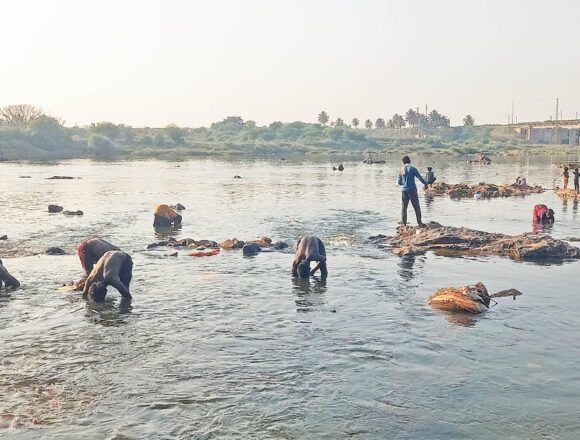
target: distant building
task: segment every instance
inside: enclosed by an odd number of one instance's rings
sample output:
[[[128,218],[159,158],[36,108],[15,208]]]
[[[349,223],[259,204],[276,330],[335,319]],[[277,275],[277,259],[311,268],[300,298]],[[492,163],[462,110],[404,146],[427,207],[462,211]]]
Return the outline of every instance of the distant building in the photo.
[[[580,145],[580,127],[542,126],[537,126],[529,125],[516,127],[516,130],[519,130],[519,135],[520,139],[525,140],[533,144],[565,144],[577,146]]]

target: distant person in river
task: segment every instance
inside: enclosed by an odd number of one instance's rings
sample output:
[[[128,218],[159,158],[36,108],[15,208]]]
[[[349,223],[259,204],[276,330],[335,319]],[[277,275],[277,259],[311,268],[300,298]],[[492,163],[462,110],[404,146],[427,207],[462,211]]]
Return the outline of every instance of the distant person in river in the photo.
[[[165,204],[160,204],[155,207],[154,214],[154,227],[170,227],[172,226],[176,228],[180,227],[182,222],[182,216],[176,213],[177,212]]]
[[[20,287],[20,283],[19,282],[16,278],[12,276],[4,266],[2,260],[0,260],[0,288],[4,285],[5,287],[9,288],[15,288],[13,289]]]
[[[545,224],[554,223],[555,219],[553,210],[548,208],[547,206],[542,204],[534,205],[533,216],[533,221],[536,223],[540,223]]]
[[[304,236],[299,239],[295,255],[292,266],[292,275],[302,279],[306,279],[313,275],[320,269],[322,278],[326,278],[328,276],[326,252],[323,242],[315,236]],[[309,264],[313,261],[319,263],[311,270]]]
[[[578,167],[575,167],[574,172],[573,170],[574,180],[574,188],[577,194],[580,190],[580,184],[579,186],[580,180],[580,172]]]
[[[409,156],[404,156],[402,159],[403,164],[399,172],[398,183],[401,187],[402,191],[402,217],[401,222],[403,225],[407,225],[407,208],[410,201],[414,209],[418,225],[420,227],[424,226],[422,221],[417,189],[415,182],[416,177],[424,185],[428,184],[415,167],[411,165],[411,161]]]
[[[132,278],[132,273],[133,263],[131,258],[127,253],[117,250],[113,250],[105,253],[94,266],[85,283],[83,294],[83,298],[88,298],[95,302],[103,302],[107,291],[107,286],[110,285],[117,289],[124,299],[131,300],[132,298],[129,290],[129,286]]]
[[[568,184],[569,180],[569,170],[567,166],[564,166],[562,175],[563,179],[563,188],[566,189],[567,189]]]
[[[516,185],[521,186],[527,186],[527,182],[526,178],[522,176],[518,176],[516,179]]]
[[[432,170],[432,167],[428,167],[427,169],[426,180],[428,187],[428,188],[432,188],[431,187],[436,180],[435,174]]]
[[[91,239],[82,241],[78,248],[78,253],[81,264],[87,275],[92,271],[93,267],[107,251],[115,250],[119,250],[119,248],[105,240],[98,238],[91,238]]]

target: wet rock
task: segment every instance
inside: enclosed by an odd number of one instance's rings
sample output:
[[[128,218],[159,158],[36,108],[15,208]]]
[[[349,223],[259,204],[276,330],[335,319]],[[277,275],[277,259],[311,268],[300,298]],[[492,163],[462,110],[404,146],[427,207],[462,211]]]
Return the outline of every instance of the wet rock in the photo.
[[[545,191],[541,186],[535,186],[511,184],[504,184],[500,185],[481,183],[473,185],[463,184],[448,184],[444,182],[436,182],[426,191],[430,194],[435,195],[441,195],[446,194],[453,198],[491,198],[500,197],[523,196],[531,194],[541,193]]]
[[[75,211],[68,211],[66,210],[62,212],[64,215],[71,216],[80,216],[84,215],[83,211],[79,210]]]
[[[0,238],[0,240],[8,240],[8,239],[7,235],[1,235]]]
[[[468,161],[471,164],[490,165],[492,161],[489,157],[482,153],[480,153],[473,159]]]
[[[174,205],[170,205],[170,209],[171,208],[177,211],[185,210],[186,209],[185,206],[179,203],[178,203]]]
[[[194,241],[193,245],[189,247],[198,247],[207,248],[218,249],[220,248],[220,244],[214,241],[210,240],[201,240],[197,241]]]
[[[261,247],[270,247],[272,243],[272,239],[268,237],[262,237],[259,239],[248,241],[247,240],[246,244],[256,244]]]
[[[568,188],[565,189],[557,187],[554,190],[555,194],[559,196],[564,199],[576,199],[578,198],[578,194],[575,190]]]
[[[503,290],[498,292],[491,295],[491,298],[509,297],[513,297],[514,301],[517,296],[523,295],[524,294],[520,291],[512,288],[512,289]]]
[[[488,310],[490,302],[490,297],[486,288],[483,283],[479,282],[471,286],[465,286],[460,288],[450,287],[439,289],[430,296],[428,303],[436,307],[448,310],[463,311],[474,313],[480,313]]]
[[[281,241],[276,241],[271,247],[277,250],[281,250],[285,249],[289,247],[289,244],[285,242]]]
[[[58,213],[64,210],[62,206],[50,204],[49,206],[48,204],[48,212],[51,213]]]
[[[237,179],[242,179],[242,177],[238,175],[236,175],[232,178]]]
[[[161,242],[152,243],[148,245],[147,244],[147,249],[153,249],[157,247],[166,246],[168,245],[168,242],[166,241],[159,241]]]
[[[244,256],[251,256],[256,255],[262,251],[261,247],[258,244],[254,243],[250,243],[243,246],[242,251]]]
[[[510,257],[515,260],[526,260],[530,261],[551,259],[555,260],[574,259],[580,258],[580,249],[560,240],[554,239],[548,236],[535,234],[525,234],[514,236],[496,233],[491,233],[464,228],[443,226],[435,222],[431,222],[422,228],[410,226],[398,226],[396,236],[373,240],[377,244],[390,246],[393,253],[401,256],[422,254],[428,251],[433,251],[439,254],[452,256],[473,255],[494,255]]]
[[[18,178],[27,179],[31,178],[31,176],[23,175],[22,176],[18,176],[20,177]]]
[[[64,255],[66,252],[62,249],[58,247],[50,247],[44,252],[48,255]]]
[[[68,176],[60,176],[56,175],[58,176],[53,176],[49,178],[46,179],[50,180],[68,180],[75,179],[74,177]]]
[[[344,167],[343,164],[339,164],[338,169],[337,167],[338,171],[344,171]]]
[[[178,256],[178,252],[176,250],[175,252],[164,254],[165,257],[176,257]]]
[[[237,239],[238,238],[234,238],[232,239],[228,239],[221,243],[220,247],[227,250],[234,249],[242,249],[245,244],[245,242]]]

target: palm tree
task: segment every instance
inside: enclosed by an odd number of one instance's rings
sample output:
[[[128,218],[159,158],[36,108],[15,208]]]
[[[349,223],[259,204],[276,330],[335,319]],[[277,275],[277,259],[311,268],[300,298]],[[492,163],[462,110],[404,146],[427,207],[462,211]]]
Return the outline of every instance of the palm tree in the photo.
[[[400,129],[406,125],[405,119],[400,115],[397,113],[395,114],[394,114],[392,118],[392,122],[395,128],[400,132]]]
[[[344,121],[343,119],[339,117],[339,119],[338,117],[334,123],[334,127],[344,127],[345,125]]]
[[[368,118],[365,122],[365,128],[369,130],[371,130],[373,128],[373,124],[371,120],[369,119]]]
[[[318,122],[324,126],[327,124],[330,118],[326,111],[322,111],[318,116]]]
[[[472,116],[468,114],[463,120],[464,126],[473,126],[475,125],[475,121],[473,117]]]
[[[375,123],[375,128],[380,129],[385,128],[385,122],[383,118],[378,118]]]
[[[353,118],[351,122],[353,127],[356,129],[357,127],[358,129],[359,123],[359,119],[355,117],[356,118]]]
[[[418,121],[418,114],[415,110],[411,109],[410,109],[406,112],[405,117],[405,119],[407,123],[410,127],[414,127],[417,125]]]

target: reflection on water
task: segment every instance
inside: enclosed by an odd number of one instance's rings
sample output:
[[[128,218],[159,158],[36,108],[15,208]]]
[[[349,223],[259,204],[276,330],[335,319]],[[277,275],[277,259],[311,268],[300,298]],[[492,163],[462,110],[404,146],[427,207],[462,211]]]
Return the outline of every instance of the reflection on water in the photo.
[[[347,163],[345,173],[332,172],[332,163],[285,161],[198,161],[174,163],[158,162],[103,163],[75,162],[48,165],[0,164],[0,229],[10,240],[0,243],[0,256],[24,288],[0,294],[0,435],[18,439],[139,438],[305,438],[360,439],[540,438],[577,439],[580,428],[575,422],[579,405],[577,361],[580,357],[580,303],[572,286],[578,271],[577,262],[533,264],[492,257],[451,258],[432,254],[400,258],[367,242],[369,235],[393,235],[400,215],[400,191],[393,183],[401,162],[399,156],[383,165]],[[460,201],[441,196],[421,200],[425,221],[511,234],[527,233],[533,205],[559,206],[559,199],[552,191],[527,197]],[[83,275],[75,250],[80,240],[99,235],[133,255],[132,304],[126,304],[111,290],[104,304],[90,304],[58,287]],[[476,167],[439,155],[412,158],[420,170],[434,165],[440,180],[448,182],[511,182],[518,174],[544,178],[528,183],[550,187],[559,170],[541,157],[523,161],[499,158],[489,167]],[[245,240],[266,236],[291,244],[289,250],[242,258],[241,251],[222,252],[212,258],[164,257],[170,250],[145,251],[147,244],[170,237],[221,241],[234,237]],[[471,284],[482,280],[491,292],[515,287],[526,294],[516,301],[505,298],[480,316],[441,312],[427,305],[427,298],[439,287]],[[292,249],[300,234],[317,234],[326,245],[330,278],[291,279]],[[170,200],[186,205],[182,230],[155,231],[152,226],[154,205]],[[557,222],[541,231],[558,238],[580,236],[575,202],[557,216]],[[50,202],[86,212],[82,219],[47,214],[46,207]],[[82,176],[82,191],[77,182],[44,180],[54,174]],[[69,253],[59,257],[43,255],[44,248],[57,245]]]

